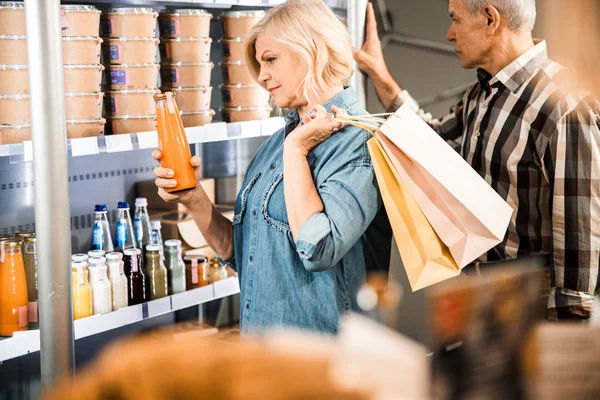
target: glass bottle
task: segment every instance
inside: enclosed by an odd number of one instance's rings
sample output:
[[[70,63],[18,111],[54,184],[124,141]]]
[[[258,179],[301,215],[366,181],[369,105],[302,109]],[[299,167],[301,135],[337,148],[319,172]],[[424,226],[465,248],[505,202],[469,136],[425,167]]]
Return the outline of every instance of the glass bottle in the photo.
[[[106,252],[110,252],[114,251],[107,214],[107,209],[106,205],[96,205],[95,208],[94,224],[92,234],[91,250],[103,250]]]
[[[129,203],[125,202],[119,202],[117,210],[117,219],[115,233],[115,250],[122,252],[124,249],[137,247],[130,213]]]
[[[226,266],[221,264],[218,260],[214,259],[211,263],[209,271],[209,279],[211,284],[228,278],[228,272]]]
[[[0,336],[11,336],[16,331],[23,331],[28,329],[28,302],[26,277],[24,264],[21,249],[21,241],[13,239],[4,239],[0,241]]]
[[[114,252],[106,255],[107,265],[109,272],[109,279],[111,283],[112,307],[113,311],[128,306],[128,284],[127,279],[124,273],[124,269],[123,254],[118,252]]]
[[[186,267],[186,284],[187,290],[196,289],[196,288],[204,286],[208,284],[208,276],[207,259],[201,256],[199,257],[189,256],[191,257],[185,257],[184,260]]]
[[[152,238],[152,244],[155,244],[160,245],[161,249],[163,248],[163,243],[161,230],[162,226],[161,225],[161,221],[157,220],[151,220]]]
[[[179,192],[196,188],[196,180],[194,170],[190,163],[191,155],[190,149],[187,138],[178,108],[175,100],[175,96],[171,91],[154,95],[156,110],[156,114],[158,138],[159,143],[158,147],[162,153],[161,167],[174,170],[174,178],[177,182],[177,186],[165,190],[170,193]]]
[[[139,245],[140,249],[144,250],[146,245],[152,244],[152,239],[151,234],[152,230],[151,228],[149,215],[147,209],[147,198],[137,198],[135,201],[135,213],[134,222],[135,240]]]
[[[176,294],[186,291],[186,284],[185,265],[182,257],[181,240],[167,240],[165,243],[165,254],[166,264],[169,274],[169,294]]]
[[[28,296],[28,329],[39,329],[38,297],[38,274],[37,265],[36,242],[36,236],[25,236],[23,242],[22,251],[26,277]]]
[[[89,280],[88,261],[72,261],[71,265],[72,273],[72,285],[73,307],[74,320],[76,320],[94,315],[93,310],[92,291]]]
[[[124,252],[123,262],[124,260],[124,273],[128,281],[128,302],[129,306],[140,304],[147,300],[146,291],[146,277],[143,271],[141,261],[141,249],[126,249]]]
[[[146,272],[150,285],[150,300],[158,299],[168,295],[168,274],[167,270],[161,261],[160,249],[159,245],[154,244],[146,246]]]
[[[106,258],[102,257],[89,258],[90,285],[92,289],[92,294],[94,313],[95,315],[100,314],[104,314],[112,311],[112,305],[111,286],[107,274]]]

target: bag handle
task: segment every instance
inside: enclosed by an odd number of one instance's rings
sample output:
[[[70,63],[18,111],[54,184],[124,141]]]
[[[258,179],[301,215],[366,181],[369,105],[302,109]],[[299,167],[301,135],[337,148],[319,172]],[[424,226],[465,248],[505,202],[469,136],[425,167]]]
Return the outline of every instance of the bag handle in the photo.
[[[381,116],[385,116],[396,115],[393,113],[381,113],[379,114],[374,114],[354,116],[344,115],[337,115],[334,119],[341,122],[357,127],[366,131],[373,135],[378,128],[378,126],[374,126],[363,121],[375,122],[380,126],[386,122],[386,118],[378,118]]]

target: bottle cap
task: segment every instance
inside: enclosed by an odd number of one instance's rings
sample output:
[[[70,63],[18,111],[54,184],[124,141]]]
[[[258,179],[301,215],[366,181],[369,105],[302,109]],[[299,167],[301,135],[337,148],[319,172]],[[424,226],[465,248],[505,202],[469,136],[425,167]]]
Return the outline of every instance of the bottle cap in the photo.
[[[118,205],[118,209],[129,209],[130,207],[128,202],[119,202]]]
[[[177,247],[181,246],[181,242],[180,240],[172,239],[170,240],[168,240],[164,243],[166,247]]]
[[[141,250],[136,248],[131,248],[129,249],[125,249],[124,252],[125,255],[130,256],[135,255],[133,254],[139,255],[141,254]]]
[[[89,258],[90,257],[86,254],[78,253],[80,254],[73,254],[71,257],[71,261],[76,262],[83,262],[88,260]]]
[[[151,252],[156,251],[156,252],[160,251],[161,248],[160,245],[156,244],[146,245],[146,250],[147,252]]]
[[[103,204],[100,204],[95,206],[95,212],[106,212],[107,210],[107,206]]]
[[[161,221],[157,220],[153,220],[152,219],[151,224],[152,229],[156,230],[160,230],[161,228]]]
[[[106,254],[106,256],[105,256],[108,261],[118,261],[122,260],[123,256],[123,254],[119,252],[113,252]]]
[[[135,206],[138,207],[145,207],[149,204],[148,203],[146,198],[136,198],[135,202]]]
[[[87,253],[89,257],[89,258],[96,257],[104,257],[106,253],[105,251],[101,250],[92,250]]]

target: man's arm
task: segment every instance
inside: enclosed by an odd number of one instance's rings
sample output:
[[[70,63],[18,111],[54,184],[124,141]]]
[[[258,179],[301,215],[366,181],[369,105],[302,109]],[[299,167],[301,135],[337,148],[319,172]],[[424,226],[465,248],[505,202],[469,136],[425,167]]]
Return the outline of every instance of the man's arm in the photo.
[[[594,301],[594,296],[599,287],[600,235],[600,116],[583,103],[579,107],[567,115],[558,124],[556,133],[552,138],[547,149],[545,160],[552,186],[551,202],[552,206],[552,232],[553,248],[552,285],[548,307],[548,317],[555,320],[572,319],[585,319],[590,318]]]

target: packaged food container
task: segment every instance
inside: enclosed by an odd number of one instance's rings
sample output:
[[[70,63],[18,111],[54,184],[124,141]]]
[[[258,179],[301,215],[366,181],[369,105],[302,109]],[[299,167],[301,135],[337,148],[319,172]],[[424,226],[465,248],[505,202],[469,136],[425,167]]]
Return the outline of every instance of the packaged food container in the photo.
[[[105,97],[105,110],[107,114],[111,116],[132,115],[138,115],[151,114],[155,112],[155,104],[152,96],[160,91],[156,89],[126,89],[126,90],[107,91],[107,97]]]
[[[102,117],[102,109],[104,96],[105,94],[101,92],[65,92],[65,103],[66,119],[70,120],[87,119],[98,119]]]
[[[28,65],[0,65],[0,94],[24,94],[28,93]]]
[[[266,106],[264,107],[249,107],[221,108],[222,115],[225,122],[238,122],[264,119],[269,117],[273,108]]]
[[[158,21],[161,37],[165,38],[182,37],[209,37],[210,29],[210,22],[213,17],[213,15],[204,10],[198,9],[177,9],[161,13],[158,18]]]
[[[102,136],[104,133],[104,129],[106,120],[102,118],[97,119],[81,119],[67,120],[66,122],[67,138],[71,139],[76,138],[89,137]]]
[[[224,107],[256,107],[268,105],[270,93],[258,85],[255,84],[251,85],[245,85],[239,84],[237,85],[220,85],[222,93],[223,103]]]
[[[30,123],[30,103],[28,94],[4,94],[0,96],[0,124],[15,124]]]
[[[31,134],[31,126],[28,122],[23,124],[0,124],[0,144],[12,144],[21,143],[24,141],[32,139]]]
[[[102,39],[96,36],[63,36],[63,60],[64,64],[100,64],[100,54]]]
[[[245,61],[229,61],[220,63],[223,75],[223,80],[225,84],[255,84],[255,81],[252,77],[246,65]]]
[[[212,39],[206,37],[202,38],[188,37],[181,37],[177,38],[163,39],[160,45],[161,62],[206,62],[210,61],[210,56]]]
[[[102,73],[105,69],[103,65],[99,64],[64,64],[64,87],[65,92],[98,92],[100,89],[102,78]]]
[[[23,34],[18,35],[12,34],[0,34],[0,60],[2,64],[15,65],[23,65],[27,64],[27,55],[26,36]]]
[[[126,134],[144,132],[156,131],[156,118],[155,114],[148,114],[146,115],[126,115],[109,117],[108,120],[111,126],[111,131],[113,135],[120,134]]]
[[[245,61],[245,39],[242,37],[237,37],[235,38],[223,38],[218,41],[220,43],[223,53],[223,61]]]
[[[111,65],[110,69],[107,72],[107,84],[111,90],[138,89],[157,88],[158,72],[160,68],[159,63],[132,63],[130,64],[121,64]]]
[[[62,29],[62,36],[98,36],[99,30],[100,16],[101,12],[95,7],[87,5],[63,5],[62,7],[64,11],[67,22],[66,29]]]
[[[104,62],[112,64],[135,63],[152,63],[156,62],[156,46],[160,43],[159,39],[152,37],[112,37],[104,39],[103,50]]]
[[[245,36],[256,23],[265,15],[265,11],[234,11],[232,12],[223,12],[219,18],[223,24],[223,29],[224,33],[223,37],[228,38],[233,38]]]
[[[103,14],[100,22],[101,30],[103,36],[120,37],[124,36],[137,37],[156,37],[156,21],[158,14],[152,8],[127,7],[125,8],[114,8]]]
[[[199,87],[184,87],[164,88],[164,91],[171,91],[175,93],[178,107],[180,111],[188,111],[209,110],[212,96],[212,87],[208,86],[201,86]]]
[[[212,110],[199,110],[197,111],[180,111],[181,116],[184,127],[188,127],[201,126],[211,123],[216,111]]]
[[[24,2],[0,2],[0,35],[5,34],[13,34],[26,35],[24,7]]]
[[[166,88],[184,86],[210,86],[211,72],[214,64],[211,62],[185,63],[180,62],[176,63],[167,63],[161,64],[161,80],[162,86]]]

